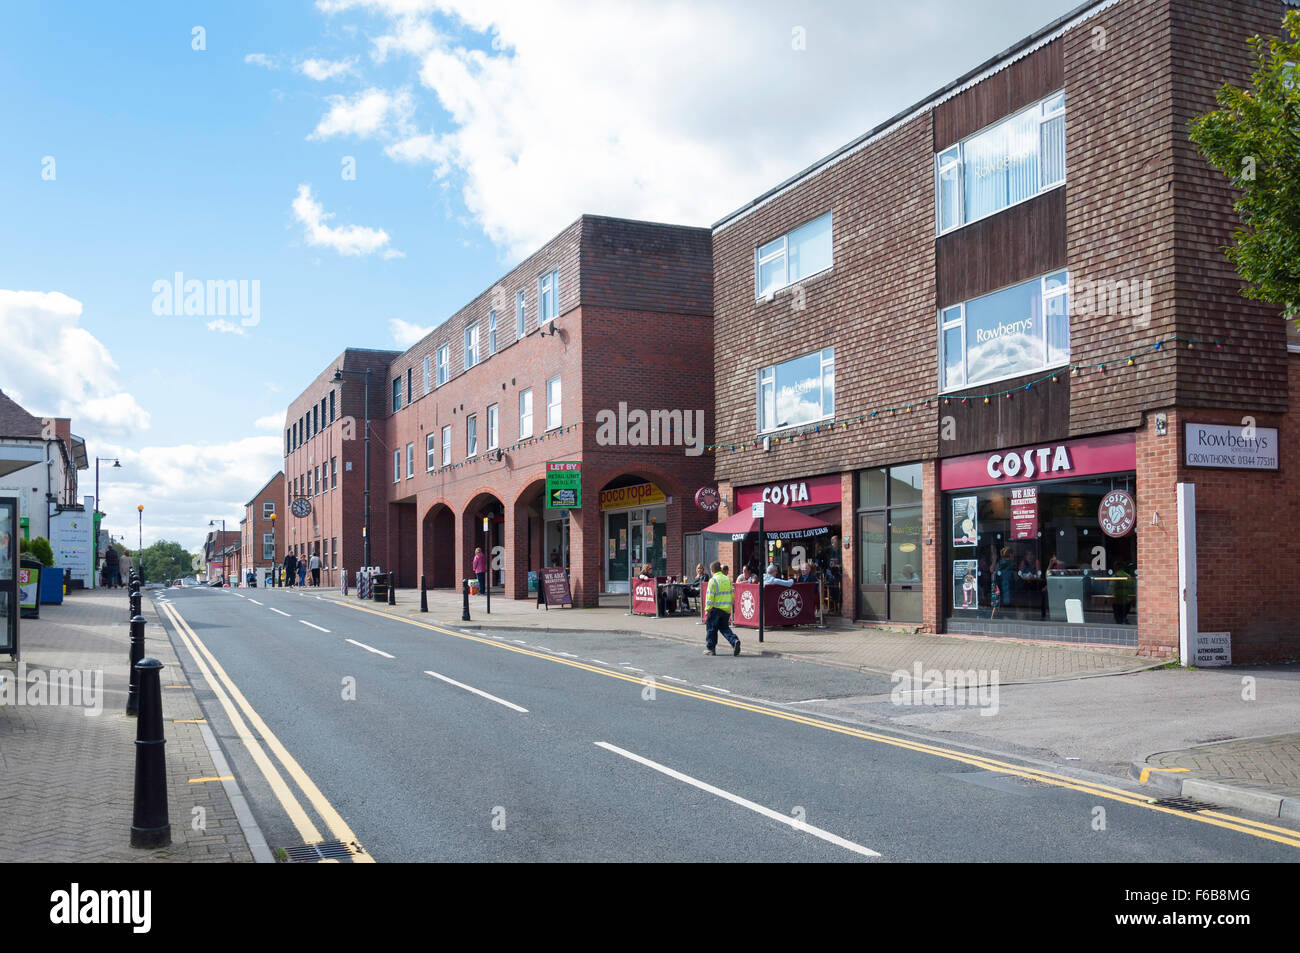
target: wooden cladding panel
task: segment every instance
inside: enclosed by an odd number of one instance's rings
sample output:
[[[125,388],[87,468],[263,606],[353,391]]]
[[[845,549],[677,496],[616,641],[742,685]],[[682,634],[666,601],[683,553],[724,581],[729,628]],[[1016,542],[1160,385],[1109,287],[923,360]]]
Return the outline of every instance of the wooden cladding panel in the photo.
[[[936,152],[945,149],[964,138],[1063,87],[1065,73],[1062,41],[1057,39],[1031,54],[1016,61],[978,84],[938,106],[934,111],[934,143]]]

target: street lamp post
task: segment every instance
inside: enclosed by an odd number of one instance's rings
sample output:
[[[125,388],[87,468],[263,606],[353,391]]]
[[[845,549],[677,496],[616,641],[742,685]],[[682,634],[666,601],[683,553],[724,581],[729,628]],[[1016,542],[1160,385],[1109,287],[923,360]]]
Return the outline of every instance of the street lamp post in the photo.
[[[276,521],[277,517],[274,511],[270,516],[272,531],[271,560],[272,560],[271,575],[271,586],[275,587],[279,566],[276,557],[275,534]]]
[[[138,535],[137,562],[137,573],[143,581],[142,548],[142,522],[143,504],[137,506],[138,514]]]
[[[367,567],[371,566],[370,475],[370,438],[369,397],[371,369],[367,368],[363,371],[347,370],[338,368],[332,380],[337,383],[343,383],[345,373],[364,374],[364,460],[363,464],[364,478],[364,525],[363,529],[364,565]]]
[[[219,520],[211,519],[208,525],[213,526],[220,522],[221,526],[221,531],[220,544],[222,548],[222,575],[223,583],[228,583],[229,576],[225,553],[224,549],[225,545],[225,522],[223,517]]]
[[[113,459],[113,468],[121,468],[120,461],[114,458],[101,458],[97,457],[95,463],[96,474],[95,479],[95,489],[94,504],[95,514],[92,514],[92,526],[95,530],[94,535],[93,548],[96,572],[98,571],[100,554],[99,549],[99,533],[93,517],[102,513],[100,506],[100,494],[99,465],[101,461],[106,461]]]

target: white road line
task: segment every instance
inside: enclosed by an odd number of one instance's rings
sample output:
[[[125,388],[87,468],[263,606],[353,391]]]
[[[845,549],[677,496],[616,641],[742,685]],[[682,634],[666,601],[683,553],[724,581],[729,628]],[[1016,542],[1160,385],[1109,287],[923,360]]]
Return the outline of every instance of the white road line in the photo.
[[[299,619],[300,623],[322,632],[328,633],[331,631],[329,630],[314,624],[308,621]]]
[[[786,815],[691,777],[661,764],[605,742],[594,742],[597,746],[724,799],[802,832],[807,833],[850,851],[869,857],[881,857],[879,853],[868,848],[811,825],[792,816]]]
[[[663,675],[662,678],[685,684],[688,684],[686,680],[672,676]]]
[[[356,646],[389,659],[393,659],[395,656],[355,640],[349,638],[344,641],[346,641]]]
[[[241,598],[245,598],[246,597],[241,594],[237,593],[232,593],[235,595]]]
[[[791,704],[807,704],[817,702],[824,702],[828,700],[824,698],[813,698],[815,699],[810,699],[793,702]]]
[[[529,644],[525,641],[523,640],[514,639],[512,641],[518,644],[525,645]]]
[[[643,672],[646,670],[636,667],[632,666],[628,664],[624,663],[623,667],[631,671]]]
[[[591,658],[589,661],[604,665],[610,664],[600,659]]]
[[[578,658],[580,657],[572,653],[564,652],[559,652],[558,654],[564,657],[573,658]]]
[[[700,687],[728,694],[730,694],[730,691],[726,689],[702,683]]]
[[[528,713],[527,709],[480,690],[454,680],[435,672],[426,670],[426,674],[450,684],[468,691],[521,713]]]
[[[284,616],[289,617],[290,613],[285,612],[279,609],[273,607],[269,607],[271,612],[275,612]]]
[[[257,600],[254,600],[250,598],[249,601],[253,604],[261,606],[265,604]]]

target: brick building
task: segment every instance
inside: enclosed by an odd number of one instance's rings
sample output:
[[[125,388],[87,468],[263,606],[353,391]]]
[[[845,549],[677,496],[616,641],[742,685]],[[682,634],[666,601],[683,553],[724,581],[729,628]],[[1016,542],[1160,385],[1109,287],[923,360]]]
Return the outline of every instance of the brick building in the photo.
[[[1138,646],[1143,655],[1172,656],[1185,632],[1229,632],[1234,662],[1295,656],[1300,609],[1292,578],[1300,543],[1279,516],[1295,510],[1300,450],[1293,404],[1300,386],[1300,361],[1277,310],[1239,296],[1240,281],[1220,249],[1233,239],[1232,189],[1186,138],[1189,120],[1211,108],[1220,83],[1246,83],[1253,68],[1246,37],[1278,31],[1285,6],[1280,0],[1215,5],[1191,0],[1102,0],[1084,5],[719,221],[713,228],[717,475],[726,513],[761,498],[790,502],[831,522],[840,535],[822,547],[783,556],[831,563],[840,573],[845,616],[937,631]]]
[[[312,504],[309,517],[284,516],[287,545],[298,552],[321,552],[328,582],[364,564],[364,389],[369,386],[371,564],[395,572],[401,586],[453,587],[469,576],[476,547],[491,555],[492,584],[513,598],[528,598],[530,572],[556,562],[568,568],[575,602],[592,606],[602,591],[625,592],[631,566],[649,561],[661,575],[689,573],[700,556],[698,531],[714,519],[692,502],[697,489],[712,482],[712,463],[703,449],[712,438],[712,274],[709,230],[584,215],[405,352],[345,350],[289,408],[286,435],[286,503],[302,496]],[[546,467],[553,461],[579,464],[582,505],[571,510],[546,505]]]
[[[275,474],[245,505],[245,513],[240,522],[239,568],[238,583],[244,585],[249,572],[255,572],[258,586],[265,585],[267,574],[282,564],[285,549],[283,535],[277,531],[278,524],[284,519],[285,479],[282,471]]]

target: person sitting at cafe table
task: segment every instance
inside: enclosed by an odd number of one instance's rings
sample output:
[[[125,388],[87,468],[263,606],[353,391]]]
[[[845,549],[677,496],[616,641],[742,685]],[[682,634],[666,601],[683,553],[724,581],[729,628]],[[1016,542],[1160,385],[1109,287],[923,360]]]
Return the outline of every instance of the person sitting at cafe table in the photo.
[[[802,573],[799,577],[797,581],[803,583],[817,583],[819,578],[818,565],[815,561],[804,564]]]
[[[775,563],[770,563],[767,568],[767,571],[763,579],[764,585],[776,585],[789,587],[794,585],[794,581],[781,578],[780,571]]]

